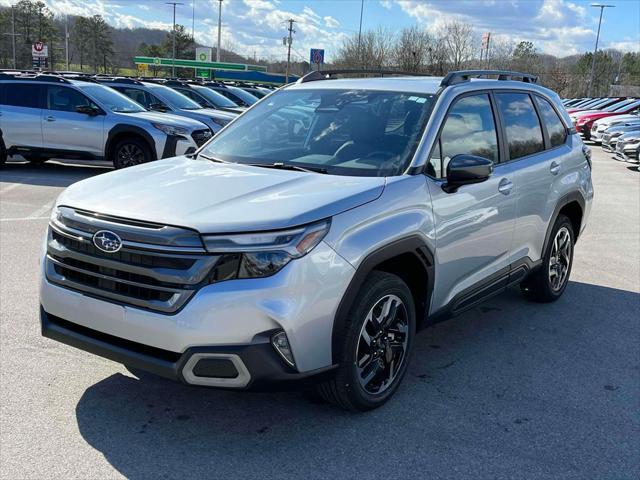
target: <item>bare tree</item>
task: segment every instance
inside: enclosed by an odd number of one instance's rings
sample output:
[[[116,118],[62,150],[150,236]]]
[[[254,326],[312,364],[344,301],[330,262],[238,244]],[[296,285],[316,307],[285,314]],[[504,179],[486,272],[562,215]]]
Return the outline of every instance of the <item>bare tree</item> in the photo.
[[[416,72],[424,70],[426,66],[430,64],[432,60],[432,54],[435,44],[433,37],[425,30],[420,29],[416,25],[408,28],[404,28],[400,34],[393,50],[395,65],[400,69],[404,71]]]
[[[474,55],[474,46],[476,43],[476,35],[472,26],[468,24],[458,21],[454,21],[445,25],[441,34],[447,55],[447,59],[452,69],[457,70],[461,69],[464,65],[472,59]]]
[[[379,29],[363,32],[359,42],[358,35],[351,36],[344,42],[334,63],[338,66],[353,68],[373,69],[389,66],[393,63],[393,59],[395,47],[395,36],[391,30],[383,28],[377,28]]]

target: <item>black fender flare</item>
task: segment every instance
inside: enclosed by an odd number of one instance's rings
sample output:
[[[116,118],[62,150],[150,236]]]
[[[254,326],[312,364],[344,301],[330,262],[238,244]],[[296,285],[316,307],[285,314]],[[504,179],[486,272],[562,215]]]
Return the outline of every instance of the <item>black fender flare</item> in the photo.
[[[119,135],[124,133],[129,134],[133,134],[144,139],[150,150],[152,156],[151,160],[157,160],[157,155],[154,138],[144,129],[135,125],[121,124],[117,124],[109,130],[105,147],[105,158],[110,161],[111,155],[111,149],[113,145],[114,138]]]
[[[561,197],[558,201],[548,224],[542,250],[542,258],[547,249],[553,227],[554,226],[559,214],[563,207],[573,202],[577,202],[581,208],[583,217],[584,218],[586,200],[580,192],[575,191]],[[576,242],[580,232],[574,232],[575,238]]]
[[[336,365],[340,361],[343,337],[348,318],[348,313],[358,292],[368,276],[377,266],[386,261],[403,254],[413,254],[427,273],[426,298],[423,315],[426,320],[433,290],[434,282],[434,255],[421,236],[414,234],[394,241],[369,253],[360,263],[345,292],[338,306],[333,324],[331,341],[332,353],[332,363]]]

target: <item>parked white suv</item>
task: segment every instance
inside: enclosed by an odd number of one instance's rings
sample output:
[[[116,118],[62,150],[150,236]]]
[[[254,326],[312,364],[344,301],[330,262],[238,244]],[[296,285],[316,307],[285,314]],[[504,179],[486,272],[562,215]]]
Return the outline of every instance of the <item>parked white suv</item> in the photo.
[[[242,389],[313,378],[325,399],[350,410],[367,410],[381,405],[395,392],[406,371],[416,331],[444,317],[464,311],[518,283],[527,297],[543,302],[555,301],[567,289],[576,240],[585,227],[593,196],[590,157],[555,93],[535,84],[534,76],[500,71],[462,71],[441,78],[425,77],[329,79],[330,72],[315,72],[263,99],[215,136],[191,158],[183,157],[98,176],[72,185],[56,200],[42,257],[41,318],[43,335],[125,364],[194,385]],[[497,80],[475,77],[495,75]]]

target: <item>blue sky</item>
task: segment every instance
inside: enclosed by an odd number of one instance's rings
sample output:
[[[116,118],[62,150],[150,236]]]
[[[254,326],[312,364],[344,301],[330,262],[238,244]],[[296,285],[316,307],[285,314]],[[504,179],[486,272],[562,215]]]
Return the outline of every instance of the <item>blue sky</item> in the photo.
[[[590,1],[572,0],[364,0],[363,29],[383,27],[396,31],[405,26],[417,25],[434,32],[449,20],[458,19],[472,24],[479,33],[489,31],[496,38],[514,41],[531,40],[540,51],[561,56],[592,50],[595,40],[599,10],[590,6]],[[361,0],[223,0],[223,45],[250,56],[273,59],[286,59],[286,49],[282,44],[282,38],[286,33],[286,19],[291,17],[297,21],[292,54],[297,59],[308,59],[310,47],[325,48],[328,60],[335,54],[344,38],[358,31]],[[99,13],[106,17],[110,24],[121,27],[142,27],[171,28],[172,8],[161,0],[44,0],[54,12],[87,15]],[[640,51],[640,0],[611,0],[607,2],[617,7],[605,10],[601,36],[601,48],[614,47],[627,51]],[[177,21],[191,30],[193,6],[195,1],[195,38],[203,44],[214,45],[217,37],[218,0],[180,0],[185,4],[177,7]],[[0,4],[8,5],[16,0],[0,0]]]

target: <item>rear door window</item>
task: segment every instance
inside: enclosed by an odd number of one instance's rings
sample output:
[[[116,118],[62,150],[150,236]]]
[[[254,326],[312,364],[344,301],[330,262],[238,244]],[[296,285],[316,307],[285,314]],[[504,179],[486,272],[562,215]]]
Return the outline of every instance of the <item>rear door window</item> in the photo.
[[[536,100],[543,120],[544,122],[549,136],[551,147],[555,147],[565,143],[567,136],[567,130],[565,126],[554,109],[548,101],[540,97],[536,96]]]
[[[530,96],[526,93],[496,93],[497,102],[505,126],[510,160],[521,158],[544,150],[544,143],[541,125]]]
[[[40,95],[40,84],[14,83],[5,83],[0,85],[1,92],[0,95],[0,101],[5,105],[29,108],[41,108]]]

